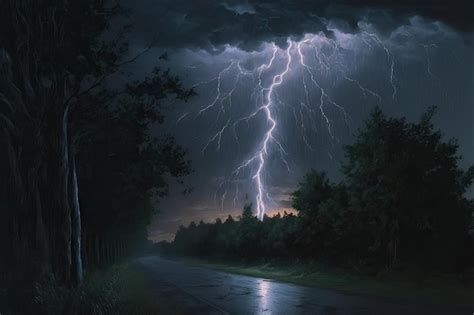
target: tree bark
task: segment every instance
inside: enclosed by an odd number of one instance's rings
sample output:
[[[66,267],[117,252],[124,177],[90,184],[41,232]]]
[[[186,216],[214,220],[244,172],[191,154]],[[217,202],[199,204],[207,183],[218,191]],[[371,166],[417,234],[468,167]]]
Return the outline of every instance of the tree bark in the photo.
[[[94,253],[94,261],[97,267],[98,266],[99,266],[101,262],[101,258],[100,243],[99,236],[97,233],[95,236]]]
[[[39,273],[39,277],[42,277],[47,274],[51,272],[50,250],[49,245],[46,228],[43,215],[42,205],[40,192],[38,186],[38,182],[35,180],[33,183],[33,187],[35,196],[36,222],[35,221],[36,229],[36,248],[38,253],[39,267],[38,265]],[[32,173],[32,176],[29,178],[34,178]]]
[[[68,117],[69,109],[67,106],[63,113],[59,133],[59,142],[58,144],[59,150],[58,154],[60,154],[58,174],[59,174],[58,182],[59,186],[57,209],[57,216],[59,231],[57,238],[58,247],[56,252],[57,262],[56,270],[61,279],[64,283],[70,283],[71,277],[72,256],[71,255],[71,238],[72,234],[71,223],[71,212],[69,202],[69,175],[70,170],[69,159],[68,128]]]
[[[77,181],[76,166],[74,154],[71,154],[71,170],[72,174],[71,179],[71,214],[72,236],[71,244],[72,256],[72,279],[74,284],[78,285],[82,284],[83,278],[82,252],[81,249],[81,216],[79,200],[78,186]]]

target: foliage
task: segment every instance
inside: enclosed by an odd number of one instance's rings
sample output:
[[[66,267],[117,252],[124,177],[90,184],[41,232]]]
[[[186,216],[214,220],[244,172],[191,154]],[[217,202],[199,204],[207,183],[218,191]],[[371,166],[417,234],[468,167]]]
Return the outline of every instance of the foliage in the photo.
[[[251,215],[250,205],[245,205],[241,219],[236,221],[230,218],[224,223],[209,224],[201,223],[196,226],[193,222],[188,228],[180,227],[172,247],[177,253],[202,256],[214,256],[248,260],[277,258],[326,261],[365,272],[374,273],[414,266],[423,270],[430,268],[462,272],[472,266],[473,242],[469,235],[469,230],[472,220],[472,201],[467,199],[464,194],[473,181],[474,168],[464,171],[457,166],[459,158],[455,141],[443,142],[440,131],[435,131],[431,120],[435,109],[430,109],[418,123],[410,123],[401,118],[387,118],[377,107],[371,114],[353,144],[346,147],[347,158],[343,166],[345,180],[336,184],[330,182],[325,173],[310,171],[293,194],[293,206],[298,212],[297,216],[290,214],[279,215],[259,221]]]
[[[156,72],[157,77],[152,78],[157,85],[152,86],[149,77],[143,82],[128,86],[127,89],[133,90],[133,94],[127,94],[121,98],[119,104],[111,104],[97,108],[95,100],[84,109],[87,120],[82,122],[90,134],[78,143],[79,183],[84,226],[86,230],[85,237],[93,240],[96,237],[118,239],[132,239],[137,233],[145,230],[160,198],[166,197],[168,190],[168,183],[171,177],[179,178],[191,172],[190,163],[185,156],[185,152],[170,135],[161,134],[157,131],[164,118],[160,111],[160,99],[149,100],[147,95],[155,93],[158,98],[166,98],[166,91],[174,91],[178,99],[188,92],[181,89],[178,81],[168,73]]]
[[[65,314],[69,315],[84,314],[169,314],[172,306],[168,303],[151,295],[143,274],[133,265],[127,263],[115,265],[105,271],[96,271],[88,277],[84,284],[78,288],[71,288],[63,285],[52,277],[37,282],[30,294],[31,298],[29,304],[25,300],[25,293],[17,294],[18,298],[11,298],[6,304],[10,307],[5,309],[5,302],[0,304],[2,308],[2,314]]]
[[[159,127],[164,122],[163,107],[171,100],[185,101],[194,94],[193,90],[183,88],[180,79],[152,64],[151,73],[144,77],[133,74],[135,81],[124,75],[124,68],[150,49],[152,45],[137,55],[129,56],[127,35],[131,27],[120,23],[126,23],[126,11],[115,1],[89,0],[84,1],[48,0],[1,0],[0,21],[0,148],[0,218],[5,237],[0,243],[0,279],[6,278],[5,282],[36,281],[52,273],[63,285],[81,284],[83,266],[89,271],[98,266],[111,264],[125,255],[131,254],[138,244],[146,241],[146,226],[160,198],[166,196],[169,181],[190,173],[190,166],[183,149]]]
[[[291,247],[296,233],[296,216],[286,213],[282,216],[278,215],[274,217],[270,217],[266,216],[262,222],[251,214],[251,205],[245,205],[242,215],[239,220],[234,220],[230,215],[223,224],[219,219],[213,224],[200,222],[197,226],[193,221],[188,227],[181,226],[177,232],[172,249],[178,253],[182,254],[202,256],[227,257],[231,257],[246,260],[257,259],[260,257],[285,257],[292,251]]]
[[[346,148],[347,162],[344,166],[351,207],[356,214],[356,221],[365,222],[365,227],[358,226],[359,243],[368,250],[367,254],[379,262],[375,263],[392,266],[400,260],[415,260],[424,265],[438,262],[440,266],[451,267],[466,249],[468,225],[472,214],[471,202],[465,198],[464,194],[473,181],[474,167],[465,172],[456,165],[460,158],[457,153],[458,147],[454,139],[443,143],[441,132],[435,131],[431,121],[436,108],[429,109],[418,123],[408,123],[402,118],[387,118],[377,107],[370,116],[355,143]]]

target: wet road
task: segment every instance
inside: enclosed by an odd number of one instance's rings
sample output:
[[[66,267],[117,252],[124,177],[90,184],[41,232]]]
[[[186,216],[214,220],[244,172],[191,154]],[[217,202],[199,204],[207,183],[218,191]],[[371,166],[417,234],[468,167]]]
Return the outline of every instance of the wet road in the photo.
[[[275,314],[287,315],[294,314],[337,315],[393,315],[397,314],[410,315],[451,315],[469,315],[474,314],[474,308],[464,308],[449,309],[440,307],[403,304],[399,304],[379,298],[348,295],[332,290],[306,287],[259,278],[230,274],[203,267],[190,266],[182,262],[164,259],[156,256],[139,258],[139,263],[145,271],[151,283],[167,287],[166,291],[173,290],[173,296],[182,300],[178,303],[189,304],[189,314],[262,314],[266,315]]]

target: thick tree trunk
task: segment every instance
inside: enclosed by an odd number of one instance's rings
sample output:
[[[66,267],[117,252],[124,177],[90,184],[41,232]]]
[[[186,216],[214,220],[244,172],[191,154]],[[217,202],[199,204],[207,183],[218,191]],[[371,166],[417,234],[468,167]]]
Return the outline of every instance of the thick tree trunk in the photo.
[[[72,279],[75,284],[78,285],[82,284],[83,276],[82,256],[81,247],[81,216],[79,200],[78,187],[77,181],[76,166],[74,154],[71,154],[71,170],[72,174],[71,179],[71,213],[72,235],[71,247],[72,253]]]
[[[50,250],[49,245],[43,214],[42,203],[37,181],[33,181],[33,186],[35,197],[35,208],[36,212],[35,231],[36,246],[39,263],[38,261],[39,278],[47,274],[51,272]],[[29,178],[34,178],[32,173]]]
[[[7,191],[10,195],[15,211],[11,211],[11,215],[9,218],[9,243],[11,252],[11,256],[8,257],[8,264],[11,266],[16,266],[16,268],[13,270],[19,274],[9,275],[11,279],[16,278],[20,278],[20,274],[18,273],[21,269],[23,259],[21,249],[22,249],[21,244],[22,243],[21,236],[21,227],[20,210],[23,206],[24,198],[23,179],[21,175],[17,151],[12,141],[10,134],[6,130],[2,135],[5,142],[5,151],[9,164],[9,175],[7,185]]]
[[[16,192],[14,197],[19,206],[22,206],[24,201],[23,194],[23,181],[18,163],[18,159],[16,151],[11,141],[9,134],[5,132],[6,150],[9,162],[11,177],[15,189],[14,191]]]
[[[58,196],[56,208],[57,206],[57,213],[55,214],[58,226],[58,234],[56,237],[57,247],[54,254],[56,257],[56,266],[55,270],[63,282],[69,284],[71,279],[71,268],[72,264],[71,247],[71,238],[72,234],[71,221],[71,214],[69,202],[69,175],[70,170],[69,159],[68,130],[68,114],[69,110],[67,107],[63,113],[59,131],[58,147],[59,149],[59,169],[53,169],[52,172],[58,171]]]

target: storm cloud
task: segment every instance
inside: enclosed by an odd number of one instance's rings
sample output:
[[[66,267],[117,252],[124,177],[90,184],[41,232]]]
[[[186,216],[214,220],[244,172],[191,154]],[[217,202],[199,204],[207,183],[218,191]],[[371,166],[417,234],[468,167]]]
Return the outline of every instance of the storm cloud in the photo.
[[[172,238],[179,225],[201,220],[209,221],[239,214],[244,203],[255,202],[254,165],[237,176],[232,175],[236,168],[252,156],[259,147],[268,122],[261,113],[243,124],[237,120],[252,114],[263,100],[254,95],[258,82],[268,87],[272,77],[284,68],[289,40],[293,41],[291,71],[274,96],[275,105],[272,110],[279,123],[274,136],[284,148],[289,171],[276,144],[270,148],[264,176],[270,214],[278,210],[291,211],[291,193],[306,172],[313,168],[327,172],[333,181],[341,180],[341,164],[344,160],[344,145],[352,142],[368,113],[375,106],[379,106],[389,115],[406,117],[411,121],[417,120],[429,106],[438,106],[435,125],[442,130],[445,139],[458,138],[462,154],[461,167],[467,167],[474,162],[473,136],[474,132],[473,49],[473,5],[468,1],[397,1],[396,5],[387,1],[232,1],[143,0],[134,2],[127,0],[134,26],[131,48],[135,54],[154,40],[157,46],[133,64],[134,72],[146,74],[152,70],[161,54],[167,50],[169,59],[159,61],[161,66],[180,76],[185,86],[194,87],[198,95],[187,104],[176,104],[166,112],[166,132],[172,133],[187,150],[195,172],[186,178],[186,183],[194,188],[194,193],[186,196],[179,194],[182,186],[172,185],[170,197],[158,205],[161,211],[150,227],[150,237],[156,240]],[[260,78],[258,68],[272,59],[273,41],[278,49],[274,66]],[[307,40],[302,51],[313,72],[314,79],[298,59],[297,43]],[[321,112],[321,87],[326,94]],[[313,78],[319,86],[312,83]]]
[[[146,41],[156,40],[160,47],[171,49],[184,47],[205,49],[217,53],[221,51],[226,44],[246,50],[257,50],[262,42],[274,42],[284,46],[288,37],[300,37],[307,33],[325,32],[330,36],[334,27],[346,32],[357,32],[361,21],[373,25],[381,34],[390,32],[402,24],[406,24],[411,17],[418,15],[431,20],[437,20],[462,32],[467,32],[473,29],[474,23],[473,15],[474,9],[472,1],[463,0],[447,1],[433,1],[429,0],[415,1],[398,1],[396,5],[388,1],[372,0],[342,1],[315,1],[311,0],[291,1],[278,0],[272,1],[200,0],[196,1],[184,0],[155,0],[131,1],[127,0],[124,5],[131,8],[131,14],[135,23],[134,39]]]

